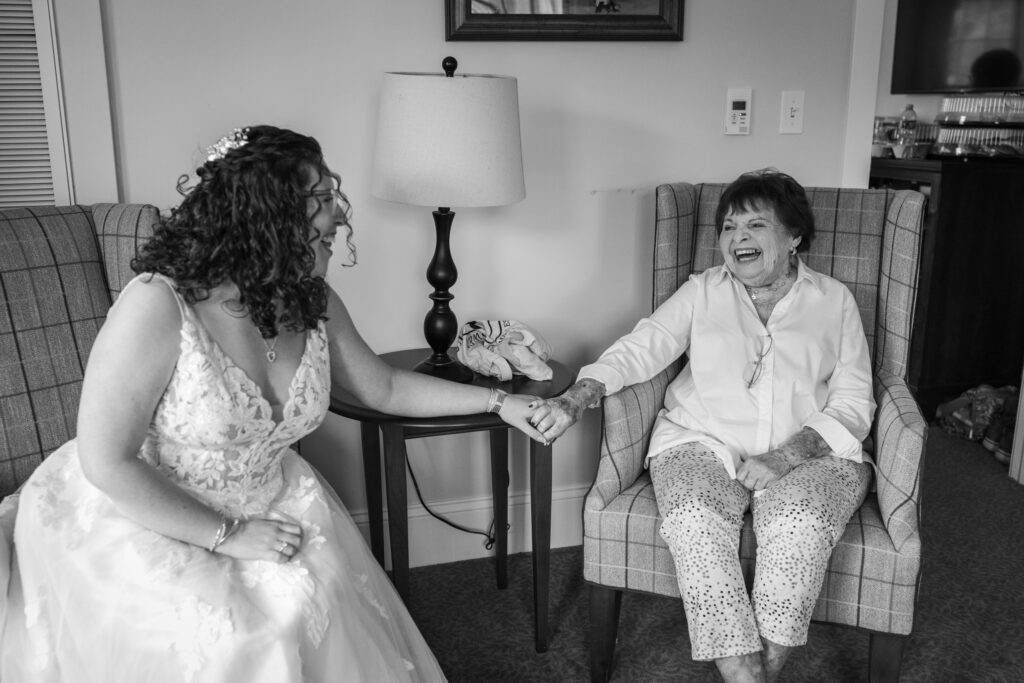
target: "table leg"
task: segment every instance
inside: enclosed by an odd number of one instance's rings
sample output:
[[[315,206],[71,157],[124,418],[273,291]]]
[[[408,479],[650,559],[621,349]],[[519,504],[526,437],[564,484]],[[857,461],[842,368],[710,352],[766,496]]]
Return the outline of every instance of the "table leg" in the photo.
[[[536,652],[541,653],[548,651],[548,620],[552,483],[552,448],[531,440],[530,445],[532,546],[534,592],[535,632]]]
[[[362,448],[365,485],[370,528],[371,548],[374,556],[382,567],[386,566],[384,546],[382,485],[381,471],[380,434],[377,424],[364,421],[361,425]]]
[[[405,469],[407,455],[403,427],[384,423],[382,428],[384,453],[388,517],[388,527],[390,538],[392,581],[399,595],[404,602],[408,603],[410,591],[409,586],[408,523],[407,491]]]
[[[490,430],[492,488],[494,523],[494,533],[496,541],[496,580],[498,589],[505,589],[508,585],[508,553],[507,549],[508,539],[508,494],[509,478],[508,467],[509,429]]]

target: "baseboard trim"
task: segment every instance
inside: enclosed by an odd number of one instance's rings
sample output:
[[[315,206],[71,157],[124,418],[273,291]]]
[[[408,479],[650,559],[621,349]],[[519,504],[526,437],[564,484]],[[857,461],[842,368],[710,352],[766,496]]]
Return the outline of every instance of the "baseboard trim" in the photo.
[[[423,566],[470,559],[493,557],[494,549],[485,548],[485,536],[460,531],[434,518],[419,502],[409,504],[410,567]],[[552,497],[551,547],[556,548],[582,544],[582,504],[589,486],[575,486],[553,489]],[[462,526],[483,531],[489,528],[493,518],[492,499],[486,496],[429,503],[434,512]],[[508,550],[510,554],[530,551],[532,547],[530,529],[530,495],[525,492],[510,495],[508,515],[509,521]],[[350,510],[351,516],[369,543],[369,522],[367,510]],[[387,515],[385,510],[385,535]],[[387,560],[390,567],[390,552]]]

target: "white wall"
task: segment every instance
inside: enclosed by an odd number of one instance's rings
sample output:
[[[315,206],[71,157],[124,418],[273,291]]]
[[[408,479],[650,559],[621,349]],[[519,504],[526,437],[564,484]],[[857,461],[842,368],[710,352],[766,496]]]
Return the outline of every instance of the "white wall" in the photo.
[[[261,121],[291,127],[319,138],[353,203],[360,264],[349,270],[335,264],[329,276],[371,346],[381,352],[422,345],[421,321],[430,304],[424,273],[434,239],[429,211],[379,201],[369,196],[368,184],[380,74],[390,70],[439,71],[442,58],[454,54],[462,72],[510,74],[518,78],[528,198],[513,207],[483,210],[457,209],[451,244],[459,272],[453,308],[461,321],[498,316],[525,320],[548,338],[558,358],[576,370],[627,329],[648,309],[654,186],[665,181],[729,181],[744,170],[772,165],[787,171],[807,185],[839,185],[843,176],[855,5],[866,0],[686,1],[683,43],[445,42],[441,1],[267,0],[100,0],[103,14],[120,187],[125,201],[174,205],[176,178],[195,167],[203,148],[234,127]],[[470,435],[409,442],[410,457],[427,499],[480,527],[488,522],[489,473],[485,436]],[[555,546],[579,542],[580,499],[592,477],[598,448],[597,417],[593,412],[555,446]],[[366,519],[358,429],[352,422],[331,416],[307,452],[332,481],[358,521]],[[485,553],[475,538],[420,518],[414,509],[413,565]],[[525,440],[513,447],[512,550],[527,548]],[[753,134],[723,136],[724,94],[729,86],[753,87]],[[804,135],[778,134],[781,90],[806,90]]]

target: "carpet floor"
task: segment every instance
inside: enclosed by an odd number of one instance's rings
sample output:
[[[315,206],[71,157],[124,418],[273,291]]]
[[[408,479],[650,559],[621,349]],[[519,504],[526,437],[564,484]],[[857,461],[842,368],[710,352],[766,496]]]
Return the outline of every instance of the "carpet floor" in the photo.
[[[929,434],[922,485],[922,579],[913,632],[905,648],[901,680],[908,683],[1019,682],[1024,680],[1024,487],[1007,477],[1007,469],[976,443],[955,439],[933,426]],[[550,651],[536,654],[533,643],[532,571],[529,553],[510,556],[508,589],[496,589],[493,559],[486,558],[412,569],[410,610],[451,682],[533,681],[568,682],[589,680],[588,648],[588,589],[582,579],[580,546],[552,550],[550,601]],[[720,681],[712,663],[692,662],[685,618],[680,600],[628,593],[623,600],[613,682]],[[807,646],[793,653],[779,680],[786,682],[853,682],[867,680],[867,634],[834,625],[812,624]]]

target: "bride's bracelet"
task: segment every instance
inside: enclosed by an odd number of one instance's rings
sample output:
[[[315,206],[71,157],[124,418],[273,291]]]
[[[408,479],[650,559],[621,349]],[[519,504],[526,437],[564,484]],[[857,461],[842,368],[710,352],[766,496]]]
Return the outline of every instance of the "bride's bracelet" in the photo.
[[[507,392],[500,389],[492,388],[491,387],[489,401],[486,410],[487,413],[499,413],[508,395]]]
[[[219,546],[223,544],[228,538],[236,532],[241,521],[237,519],[230,519],[222,517],[221,523],[211,544],[207,549],[211,552],[215,552]]]

